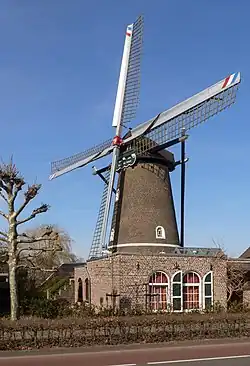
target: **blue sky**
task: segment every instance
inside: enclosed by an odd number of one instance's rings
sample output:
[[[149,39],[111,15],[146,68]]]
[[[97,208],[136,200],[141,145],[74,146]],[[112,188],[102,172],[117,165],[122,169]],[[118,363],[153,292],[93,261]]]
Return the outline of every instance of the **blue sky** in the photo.
[[[55,223],[66,229],[75,241],[74,249],[78,255],[86,257],[90,246],[100,199],[102,184],[99,179],[91,175],[91,165],[50,182],[48,179],[51,161],[79,152],[112,136],[111,122],[124,39],[124,27],[135,20],[138,14],[143,13],[145,18],[145,32],[142,77],[141,101],[135,124],[146,120],[236,71],[242,71],[242,81],[235,105],[190,133],[187,148],[189,159],[187,170],[186,222],[186,246],[212,246],[212,238],[225,247],[229,254],[236,255],[249,246],[250,169],[249,165],[250,147],[250,121],[248,116],[250,75],[249,21],[250,1],[217,0],[201,1],[174,0],[170,1],[129,0],[125,2],[112,0],[21,0],[3,0],[0,4],[0,91],[1,157],[6,161],[12,153],[16,163],[29,183],[36,181],[43,184],[43,189],[36,203],[45,202],[51,205],[50,212],[40,217],[32,224]],[[179,202],[179,169],[172,174],[172,180],[178,216]]]

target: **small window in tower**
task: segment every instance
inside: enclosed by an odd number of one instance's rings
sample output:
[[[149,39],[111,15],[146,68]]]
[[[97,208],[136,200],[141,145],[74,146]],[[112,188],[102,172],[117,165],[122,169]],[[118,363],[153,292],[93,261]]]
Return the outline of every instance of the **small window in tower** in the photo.
[[[166,238],[165,233],[165,229],[161,226],[157,226],[156,229],[156,239],[164,239]]]
[[[116,192],[115,198],[115,202],[117,202],[119,199],[120,192],[119,187]]]
[[[113,242],[114,240],[114,236],[115,232],[113,227],[111,230],[110,237],[110,242]]]

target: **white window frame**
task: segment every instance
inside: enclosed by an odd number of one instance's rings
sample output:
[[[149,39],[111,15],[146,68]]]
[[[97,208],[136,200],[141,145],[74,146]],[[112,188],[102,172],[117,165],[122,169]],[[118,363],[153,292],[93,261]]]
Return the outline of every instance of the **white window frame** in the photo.
[[[174,273],[171,279],[171,307],[174,313],[175,312],[183,312],[183,273],[182,271],[178,271]],[[173,285],[176,284],[180,285],[181,289],[181,295],[179,296],[174,296],[173,293]],[[176,298],[181,299],[181,309],[179,310],[174,310],[173,304],[173,300]],[[180,274],[181,278],[180,281],[174,281],[174,277],[178,274]]]
[[[164,239],[162,240],[166,239],[166,235],[165,230],[163,226],[157,226],[155,230],[156,235],[156,239]],[[160,237],[158,234],[158,229],[161,229],[162,234]]]
[[[113,227],[110,232],[110,237],[109,241],[112,242],[114,241],[115,230]]]
[[[213,306],[214,302],[214,292],[213,275],[213,271],[208,271],[203,277],[203,307],[204,311],[206,309],[205,304],[205,299],[207,298],[211,298],[211,306]],[[205,296],[205,285],[207,284],[211,285],[211,296]],[[211,274],[211,281],[206,281],[206,277],[210,274]]]
[[[169,307],[171,303],[170,300],[170,287],[171,285],[169,277],[164,271],[159,271],[161,270],[157,271],[156,271],[151,274],[150,278],[152,278],[153,275],[157,273],[161,273],[162,275],[166,276],[166,277],[168,281],[167,283],[162,283],[164,282],[159,283],[151,282],[148,283],[149,289],[155,287],[161,287],[165,286],[166,288],[166,294],[167,300],[166,302],[167,308],[166,310],[158,309],[153,310],[154,312],[161,311],[168,311],[168,307]],[[150,299],[150,304],[151,302],[151,297]],[[150,305],[151,307],[151,304]]]
[[[199,287],[199,309],[184,309],[184,299],[183,302],[183,310],[186,312],[191,312],[197,310],[201,310],[203,308],[203,304],[202,303],[203,297],[201,291],[202,287],[202,279],[200,275],[196,271],[191,270],[184,272],[183,273],[183,279],[184,278],[185,275],[189,273],[192,273],[198,276],[199,280],[199,284],[192,283],[188,283],[184,284],[184,282],[183,282],[182,293],[182,297],[183,299],[184,287],[191,287],[195,286]],[[182,278],[182,282],[183,280]]]
[[[120,195],[120,189],[118,188],[115,195],[115,201],[116,203],[119,199]]]

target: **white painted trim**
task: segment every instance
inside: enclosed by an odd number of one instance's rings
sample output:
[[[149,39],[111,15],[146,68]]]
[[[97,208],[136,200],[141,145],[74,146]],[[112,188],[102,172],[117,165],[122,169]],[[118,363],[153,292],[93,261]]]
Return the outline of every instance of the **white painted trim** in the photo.
[[[203,310],[205,310],[205,284],[211,284],[211,306],[213,306],[214,302],[214,294],[213,277],[213,271],[210,271],[208,272],[204,275],[202,280],[203,288],[202,298],[203,302]],[[206,276],[210,274],[211,272],[211,282],[206,282],[205,280]],[[208,295],[207,298],[209,298]]]
[[[171,307],[173,312],[175,313],[179,313],[183,312],[183,271],[181,270],[179,270],[173,274],[171,278]],[[173,310],[173,299],[175,298],[180,298],[181,300],[181,310]],[[181,295],[179,296],[173,296],[173,284],[179,284],[181,287]],[[178,281],[174,281],[174,277],[179,273],[181,274],[181,278],[179,282]]]
[[[131,24],[127,26],[125,40],[123,53],[120,71],[120,73],[118,85],[115,105],[112,124],[113,127],[117,127],[118,132],[120,128],[123,107],[125,94],[126,85],[128,70],[132,40],[133,30],[133,24]]]
[[[156,238],[157,239],[162,239],[162,240],[166,239],[166,237],[165,230],[163,226],[157,226],[155,230]],[[159,236],[157,232],[159,228],[160,230],[161,228],[162,236]]]
[[[110,248],[128,247],[144,247],[148,246],[157,247],[176,247],[181,248],[181,246],[177,244],[171,244],[153,243],[126,243],[124,244],[120,244],[109,246],[107,247]]]
[[[168,282],[156,283],[158,282],[149,282],[148,284],[152,286],[155,285],[170,285],[170,279],[168,275],[165,271],[159,270],[155,270],[157,271],[153,271],[151,275],[150,274],[149,279],[150,281],[151,277],[158,273],[165,275],[167,278]]]
[[[201,293],[202,287],[202,279],[200,275],[200,274],[195,271],[191,270],[183,272],[183,279],[185,275],[189,273],[193,273],[197,275],[199,278],[199,284],[191,283],[185,284],[183,281],[183,287],[196,286],[198,287],[199,285],[199,309],[202,309],[203,307],[202,300],[203,302],[203,293]],[[196,309],[194,309],[187,309],[184,311],[192,311]]]
[[[158,271],[153,272],[150,276],[151,277],[156,273],[160,273],[165,275],[167,278],[168,282],[166,284],[165,282],[163,283],[149,282],[148,285],[150,287],[166,287],[167,302],[166,300],[167,307],[171,306],[171,286],[170,279],[167,273],[163,271],[160,270]],[[154,311],[157,312],[158,310],[158,309]],[[167,311],[166,309],[165,311]]]
[[[109,241],[112,242],[114,241],[115,230],[116,229],[112,228],[110,233],[110,237]]]

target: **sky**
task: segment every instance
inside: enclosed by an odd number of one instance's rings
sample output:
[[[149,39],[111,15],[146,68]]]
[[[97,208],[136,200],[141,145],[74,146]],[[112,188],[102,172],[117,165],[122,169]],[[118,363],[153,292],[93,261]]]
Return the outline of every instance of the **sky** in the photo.
[[[28,183],[40,182],[43,186],[35,204],[48,203],[51,207],[49,212],[38,217],[30,226],[47,223],[56,224],[68,231],[74,241],[73,249],[79,256],[87,258],[96,221],[103,186],[99,178],[92,175],[92,164],[49,182],[50,162],[80,152],[113,136],[114,132],[111,125],[126,25],[132,23],[139,14],[143,14],[145,23],[140,102],[136,119],[131,126],[141,123],[222,79],[229,74],[240,71],[242,79],[236,102],[232,107],[191,131],[187,145],[186,209],[186,226],[185,241],[187,246],[209,247],[220,244],[230,255],[237,256],[250,245],[249,225],[250,187],[250,121],[248,116],[250,89],[250,48],[249,44],[250,24],[249,20],[250,4],[249,0],[188,0],[128,0],[124,2],[115,0],[1,0],[0,5],[0,127],[1,136],[0,157],[7,162],[11,155]],[[180,171],[178,167],[171,175],[178,219],[179,214]],[[179,157],[179,149],[174,149],[177,161]],[[103,162],[96,162],[96,167],[101,167]]]

